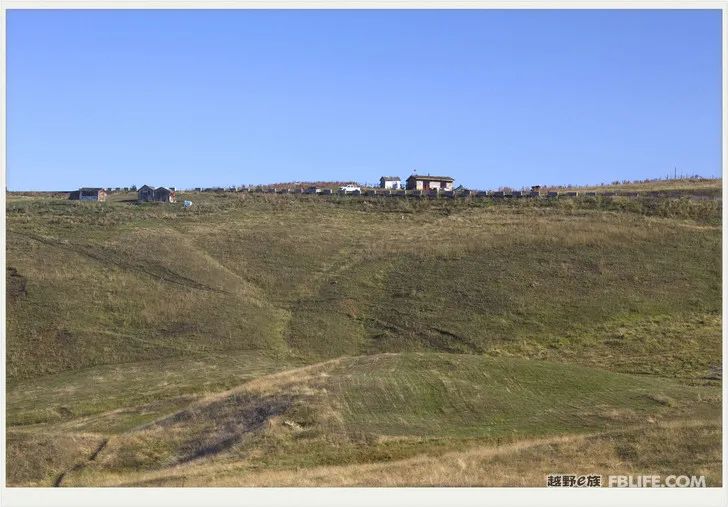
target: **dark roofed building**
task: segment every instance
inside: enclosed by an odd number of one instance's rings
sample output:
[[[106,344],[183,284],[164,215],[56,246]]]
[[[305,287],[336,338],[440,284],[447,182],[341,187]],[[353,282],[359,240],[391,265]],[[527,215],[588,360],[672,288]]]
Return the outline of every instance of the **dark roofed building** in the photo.
[[[165,202],[174,203],[176,200],[176,193],[174,188],[159,187],[155,188],[145,185],[138,189],[138,198],[139,202]]]
[[[103,188],[98,187],[82,187],[77,191],[71,192],[68,199],[75,200],[96,201],[101,202],[105,202],[107,194]]]
[[[164,187],[159,187],[155,189],[154,194],[155,200],[161,202],[165,202],[174,203],[176,199],[176,193],[173,189]]]
[[[138,189],[138,200],[141,202],[149,202],[154,201],[154,188],[147,185],[144,185]]]
[[[432,176],[428,175],[424,176],[420,175],[411,175],[407,180],[407,190],[421,190],[425,191],[430,189],[445,190],[449,191],[453,189],[454,178],[446,176]]]

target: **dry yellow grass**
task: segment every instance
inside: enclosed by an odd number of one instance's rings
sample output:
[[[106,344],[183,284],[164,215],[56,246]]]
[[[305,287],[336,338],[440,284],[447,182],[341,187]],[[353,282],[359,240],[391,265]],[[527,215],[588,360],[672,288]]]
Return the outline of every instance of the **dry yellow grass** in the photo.
[[[593,185],[575,186],[568,188],[558,185],[542,187],[541,191],[554,190],[564,190],[595,191],[599,192],[606,191],[653,191],[680,190],[686,192],[702,190],[720,190],[722,185],[722,179],[715,179],[693,178],[685,177],[687,178],[667,179],[659,179],[641,182],[613,183],[601,185]]]
[[[543,487],[548,474],[598,474],[605,485],[609,475],[704,475],[708,486],[721,486],[721,457],[720,448],[707,446],[705,442],[721,434],[720,421],[680,421],[665,423],[652,423],[647,426],[602,433],[529,439],[497,446],[476,446],[463,451],[451,452],[436,456],[422,455],[394,462],[317,467],[308,469],[258,470],[246,463],[222,463],[208,462],[183,465],[161,471],[121,474],[104,474],[97,472],[85,475],[83,479],[101,486],[329,487],[379,486],[386,487],[458,486],[469,487]]]
[[[265,472],[239,475],[214,473],[210,486],[369,486],[374,484],[387,487],[422,486],[486,486],[490,487],[545,486],[545,475],[552,473],[600,474],[604,476],[623,474],[686,474],[707,475],[708,485],[717,486],[721,485],[721,453],[716,446],[696,461],[692,446],[704,447],[707,437],[720,435],[721,430],[719,422],[708,424],[701,421],[692,423],[666,424],[657,425],[653,428],[592,435],[573,435],[549,438],[525,440],[497,447],[484,446],[436,457],[422,456],[394,463],[383,463],[319,468],[312,470]],[[649,455],[656,455],[668,459],[670,464],[646,465],[642,461],[651,462]],[[625,443],[633,439],[638,442],[631,446]],[[635,456],[625,456],[632,451]]]
[[[10,431],[7,435],[6,462],[13,465],[7,467],[7,483],[12,486],[40,487],[52,485],[61,474],[74,466],[85,462],[88,458],[104,441],[103,435],[88,433],[45,433],[18,431]]]

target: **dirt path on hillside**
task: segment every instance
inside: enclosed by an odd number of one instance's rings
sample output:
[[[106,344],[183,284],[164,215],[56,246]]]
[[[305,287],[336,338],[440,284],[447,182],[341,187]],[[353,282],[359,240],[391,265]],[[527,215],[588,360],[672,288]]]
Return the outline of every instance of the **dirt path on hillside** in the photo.
[[[64,480],[68,473],[75,472],[82,469],[90,463],[96,460],[98,456],[107,445],[110,439],[105,438],[92,454],[88,457],[85,461],[78,463],[69,469],[61,473],[55,480],[53,484],[54,487],[61,487]]]

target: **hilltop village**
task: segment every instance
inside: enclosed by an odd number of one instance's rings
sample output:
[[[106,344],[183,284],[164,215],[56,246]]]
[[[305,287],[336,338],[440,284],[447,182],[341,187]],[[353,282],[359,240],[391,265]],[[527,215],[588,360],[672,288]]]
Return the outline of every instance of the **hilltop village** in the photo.
[[[200,187],[184,190],[185,193],[202,192],[211,192],[215,193],[228,192],[281,194],[344,195],[355,196],[384,196],[444,198],[472,197],[497,199],[502,198],[550,198],[583,196],[590,197],[611,197],[666,196],[665,191],[652,190],[639,192],[612,189],[580,191],[575,189],[558,189],[551,187],[544,189],[539,184],[518,190],[503,188],[496,190],[472,190],[461,185],[454,187],[455,179],[449,176],[418,175],[414,173],[404,181],[395,176],[384,176],[380,177],[378,186],[368,186],[350,182],[321,182],[317,184],[309,184],[297,182],[250,186],[210,187]],[[136,192],[138,203],[154,202],[173,203],[177,201],[177,187],[154,187],[146,184],[140,187],[84,187],[69,193],[69,199],[76,200],[104,202],[109,194]],[[616,181],[612,186],[620,184]]]

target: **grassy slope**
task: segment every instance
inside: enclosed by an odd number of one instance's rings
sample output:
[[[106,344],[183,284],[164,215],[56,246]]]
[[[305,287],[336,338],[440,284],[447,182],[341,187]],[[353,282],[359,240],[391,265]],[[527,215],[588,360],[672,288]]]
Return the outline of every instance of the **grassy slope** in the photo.
[[[420,211],[387,209],[384,205],[339,205],[292,197],[224,196],[217,212],[211,203],[186,216],[181,210],[123,204],[99,207],[82,203],[30,203],[9,215],[8,263],[27,279],[27,293],[9,306],[8,373],[11,380],[105,364],[224,351],[264,351],[278,357],[300,357],[312,360],[361,353],[410,350],[486,352],[524,340],[535,346],[557,347],[567,334],[613,339],[613,328],[641,326],[658,317],[667,328],[720,312],[720,227],[594,210],[504,206],[477,207],[440,202]]]
[[[541,188],[552,190],[607,191],[637,191],[648,192],[653,191],[668,192],[672,191],[684,193],[687,195],[700,195],[720,197],[722,188],[722,180],[718,179],[688,178],[682,179],[671,179],[657,180],[645,182],[633,182],[613,184],[594,185],[576,186],[567,188],[563,186],[550,186]]]
[[[408,353],[345,358],[290,372],[263,377],[225,394],[202,399],[181,412],[111,439],[102,457],[68,478],[68,485],[136,483],[141,481],[176,482],[191,474],[198,477],[188,483],[205,483],[203,470],[211,463],[203,458],[214,454],[214,467],[232,468],[238,477],[254,471],[335,466],[402,459],[421,453],[439,454],[447,450],[466,448],[476,442],[498,444],[544,436],[585,434],[688,418],[717,420],[720,411],[715,404],[720,394],[708,387],[686,387],[668,379],[632,376],[542,361],[486,358],[482,356],[432,353]]]
[[[544,486],[546,475],[566,471],[600,475],[605,482],[608,475],[658,475],[665,477],[679,470],[688,475],[705,476],[707,485],[721,484],[721,449],[714,443],[721,438],[721,426],[719,422],[706,423],[689,421],[677,424],[651,424],[639,428],[604,432],[594,435],[583,435],[529,439],[497,446],[481,445],[437,455],[423,454],[401,460],[354,464],[321,466],[302,469],[293,474],[288,470],[256,470],[241,472],[241,466],[234,464],[213,464],[180,470],[176,473],[145,478],[146,484],[169,485],[204,484],[210,486],[367,486],[374,484],[385,486],[489,486],[493,487]]]
[[[639,201],[586,199],[548,203],[442,202],[288,196],[195,194],[193,209],[125,203],[120,195],[104,206],[35,197],[10,197],[8,205],[8,262],[26,282],[25,289],[8,297],[8,394],[9,450],[17,459],[41,440],[27,435],[57,430],[67,435],[119,435],[181,409],[198,398],[272,372],[336,357],[387,352],[428,352],[475,353],[474,360],[523,357],[568,363],[627,373],[647,373],[693,385],[714,409],[719,382],[707,378],[720,362],[720,203],[668,199]],[[468,420],[480,421],[492,411],[473,412],[450,391],[431,390],[433,382],[453,382],[475,397],[484,381],[466,368],[462,378],[436,380],[425,363],[416,375],[389,378],[382,388],[415,400],[370,421],[376,412],[357,412],[348,390],[331,394],[331,419],[311,425],[326,429],[338,416],[348,423],[342,447],[311,440],[298,451],[322,458],[303,465],[404,457],[431,447],[450,449],[471,438],[490,438],[485,426],[475,422],[468,437]],[[362,452],[355,442],[389,435],[393,422],[387,418],[404,421],[402,431],[410,436],[438,433],[431,424],[461,430],[460,436],[445,432],[438,444],[403,446],[382,442],[372,456]],[[585,431],[583,418],[558,407],[564,418],[541,424],[546,431]],[[639,397],[608,401],[638,414],[653,403]],[[506,404],[502,410],[503,428],[513,427],[518,407]],[[427,411],[445,407],[451,399],[450,415],[441,420]],[[289,453],[273,453],[277,458],[266,466],[283,466]],[[289,444],[276,437],[272,449],[286,449]],[[525,426],[520,437],[539,431],[537,425]],[[426,355],[437,370],[443,357]],[[17,483],[46,479],[15,476]],[[156,457],[176,453],[174,445]],[[505,404],[502,390],[493,400]],[[663,403],[682,399],[679,392]],[[377,393],[377,385],[359,387]]]

